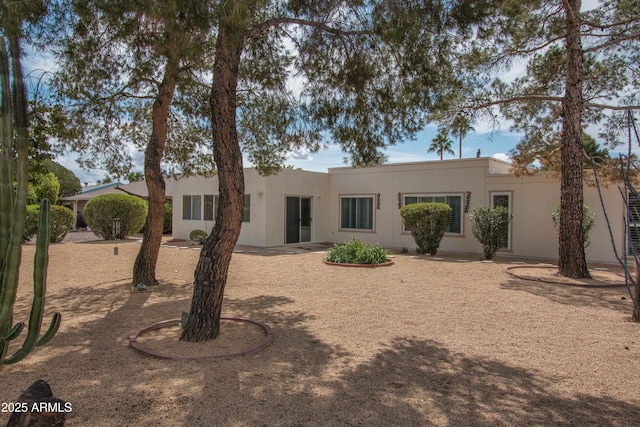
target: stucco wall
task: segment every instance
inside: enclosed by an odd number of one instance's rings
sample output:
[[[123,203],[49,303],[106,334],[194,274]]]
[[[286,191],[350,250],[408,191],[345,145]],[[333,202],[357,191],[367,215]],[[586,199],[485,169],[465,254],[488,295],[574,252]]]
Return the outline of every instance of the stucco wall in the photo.
[[[218,176],[208,177],[197,176],[186,178],[182,178],[175,181],[173,191],[173,238],[189,240],[190,231],[200,229],[209,233],[215,225],[214,221],[196,220],[183,220],[183,195],[201,195],[203,204],[205,195],[218,195]],[[265,246],[264,236],[265,218],[265,205],[264,194],[261,198],[257,193],[265,189],[265,178],[260,176],[254,169],[245,169],[245,194],[250,194],[250,222],[243,222],[240,235],[237,244]]]
[[[331,168],[328,174],[298,170],[285,170],[274,176],[262,177],[253,169],[245,169],[245,193],[251,195],[251,221],[242,225],[239,244],[267,247],[284,245],[285,239],[286,196],[309,197],[312,201],[312,242],[344,242],[354,237],[367,242],[375,242],[387,247],[414,249],[416,244],[410,234],[403,231],[399,200],[403,201],[406,194],[461,194],[464,206],[469,193],[468,210],[483,206],[491,206],[491,192],[506,192],[510,195],[513,219],[511,226],[510,249],[501,251],[502,255],[537,257],[557,259],[558,239],[549,213],[560,202],[560,185],[558,179],[541,175],[519,178],[508,174],[510,164],[494,159],[488,158],[436,161],[377,166],[370,168]],[[182,221],[182,195],[218,194],[216,178],[193,177],[176,181],[174,185],[173,224],[173,237],[187,239],[191,230],[202,229],[209,232],[213,226],[213,221]],[[374,229],[370,231],[340,230],[340,195],[361,196],[371,195],[374,201]],[[592,261],[615,262],[610,238],[596,189],[585,185],[585,202],[596,215],[596,224],[591,237],[592,244],[587,250],[587,258]],[[440,246],[441,251],[482,253],[482,248],[472,234],[468,213],[464,213],[461,235],[446,234]],[[603,195],[617,244],[621,247],[624,231],[622,222],[624,206],[616,185],[603,189]]]
[[[486,196],[488,205],[490,191],[513,191],[512,214],[512,253],[515,255],[550,258],[556,259],[558,255],[558,237],[549,213],[560,203],[560,184],[557,178],[540,175],[517,178],[511,175],[496,176],[492,175],[486,177],[487,187]],[[595,261],[615,262],[612,244],[597,189],[584,185],[584,202],[596,216],[595,225],[591,233],[591,243],[586,252],[587,259]],[[607,213],[612,223],[612,232],[620,249],[623,241],[624,231],[622,220],[624,205],[616,185],[611,185],[601,189]]]
[[[484,205],[484,178],[488,171],[491,159],[473,159],[471,160],[450,160],[377,166],[370,168],[340,168],[330,169],[329,177],[331,196],[330,227],[331,241],[347,241],[354,236],[363,241],[379,243],[385,246],[400,248],[405,247],[415,249],[415,242],[409,233],[404,232],[400,211],[399,196],[402,202],[405,195],[414,193],[447,194],[460,194],[465,202],[467,192],[471,192],[470,208]],[[374,231],[340,231],[340,195],[368,195],[380,195],[380,208],[375,210]],[[449,251],[478,251],[482,248],[473,239],[467,216],[463,215],[462,235],[445,235],[441,244],[441,249]]]
[[[511,246],[509,250],[500,250],[503,255],[558,259],[558,238],[550,217],[551,210],[560,203],[560,184],[557,178],[552,178],[541,175],[519,178],[509,174],[510,164],[495,159],[482,158],[475,159],[451,160],[376,166],[371,168],[334,168],[329,171],[330,195],[330,211],[329,240],[336,242],[347,241],[354,236],[363,241],[379,243],[388,247],[414,249],[416,244],[410,234],[403,233],[398,198],[410,193],[435,193],[466,194],[470,191],[469,209],[491,205],[491,192],[506,192],[510,194],[513,219],[511,226]],[[380,209],[375,210],[374,231],[340,230],[340,195],[375,195],[380,194]],[[589,260],[596,261],[615,262],[609,234],[596,188],[585,186],[585,202],[596,215],[596,224],[591,236],[592,243],[586,253]],[[440,247],[444,251],[482,253],[482,248],[472,234],[468,213],[464,213],[462,235],[445,234]],[[610,186],[602,189],[605,202],[617,243],[621,247],[624,232],[622,222],[624,206],[616,186]]]
[[[245,178],[245,194],[249,194],[251,206],[250,222],[243,222],[238,244],[264,247],[284,245],[285,196],[312,196],[313,222],[312,238],[314,242],[322,242],[327,240],[326,236],[327,220],[323,213],[328,196],[328,174],[296,170],[283,170],[279,174],[266,177],[260,176],[255,169],[246,168],[244,172]],[[214,176],[209,178],[199,177],[192,177],[180,179],[174,182],[173,238],[188,239],[190,231],[200,229],[210,232],[214,225],[214,221],[194,220],[183,220],[183,195],[191,195],[218,194],[218,178]]]

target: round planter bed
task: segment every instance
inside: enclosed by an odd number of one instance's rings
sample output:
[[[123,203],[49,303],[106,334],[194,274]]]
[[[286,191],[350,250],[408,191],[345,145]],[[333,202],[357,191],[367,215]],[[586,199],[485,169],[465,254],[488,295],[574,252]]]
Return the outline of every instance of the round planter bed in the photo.
[[[518,265],[516,266],[509,266],[505,268],[507,274],[517,279],[529,281],[570,286],[584,288],[603,288],[622,287],[626,286],[624,282],[624,277],[620,274],[609,272],[591,271],[592,278],[588,279],[574,279],[556,275],[557,270],[557,266],[527,265]],[[537,274],[526,270],[541,271]]]
[[[383,267],[390,266],[394,264],[394,261],[391,260],[383,263],[375,264],[357,264],[343,263],[331,262],[325,259],[323,262],[328,265],[334,266],[351,267],[359,267],[366,268]]]
[[[264,338],[255,345],[240,351],[230,353],[218,354],[210,354],[194,356],[188,355],[181,355],[164,353],[144,347],[137,339],[141,337],[147,333],[164,328],[177,326],[181,319],[175,319],[158,322],[135,331],[129,336],[129,346],[134,350],[142,354],[158,358],[176,360],[199,360],[226,359],[244,356],[253,354],[265,348],[270,345],[273,339],[273,333],[270,327],[263,323],[243,318],[230,318],[222,317],[221,321],[227,321],[247,323],[258,326],[264,333]]]

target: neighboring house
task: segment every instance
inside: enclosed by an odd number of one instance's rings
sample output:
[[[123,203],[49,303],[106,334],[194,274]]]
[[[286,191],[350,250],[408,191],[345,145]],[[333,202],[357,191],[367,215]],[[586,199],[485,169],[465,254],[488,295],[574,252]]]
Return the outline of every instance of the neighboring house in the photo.
[[[355,237],[363,241],[379,243],[385,247],[414,249],[416,244],[404,226],[400,214],[401,205],[423,201],[437,201],[449,204],[453,210],[452,219],[440,246],[441,251],[482,253],[482,247],[472,235],[468,212],[475,207],[502,205],[508,207],[513,217],[501,253],[515,256],[557,258],[558,238],[550,216],[552,209],[560,203],[560,184],[558,179],[541,174],[525,177],[516,177],[510,174],[510,164],[493,158],[476,158],[383,165],[366,168],[343,167],[330,169],[325,173],[286,169],[274,176],[262,177],[253,169],[245,169],[245,213],[238,244],[266,247],[315,242],[343,242]],[[196,177],[182,178],[174,181],[173,238],[188,239],[191,230],[200,229],[210,232],[213,226],[217,207],[218,179],[214,176],[210,178]],[[591,246],[586,250],[588,260],[611,262],[615,260],[597,189],[585,185],[585,202],[596,215],[596,223],[591,235]],[[616,185],[602,189],[605,207],[612,222],[612,231],[620,249],[624,240],[624,204]]]
[[[74,220],[73,230],[77,230],[78,226],[78,215],[82,213],[87,202],[94,197],[105,194],[128,194],[140,197],[144,199],[148,199],[148,192],[145,180],[126,184],[119,182],[97,185],[87,186],[82,189],[81,192],[73,196],[63,197],[59,199],[62,205],[66,206],[73,210],[75,221]],[[165,196],[167,200],[172,200],[172,194],[173,178],[165,178]]]

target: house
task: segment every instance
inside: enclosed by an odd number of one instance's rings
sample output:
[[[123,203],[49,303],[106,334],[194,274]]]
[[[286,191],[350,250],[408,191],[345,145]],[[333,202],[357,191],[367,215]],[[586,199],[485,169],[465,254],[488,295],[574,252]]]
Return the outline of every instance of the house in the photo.
[[[73,230],[77,230],[79,225],[78,223],[79,215],[81,215],[87,202],[94,197],[105,194],[128,194],[140,197],[144,199],[148,199],[148,192],[145,180],[126,184],[119,182],[115,182],[103,184],[87,186],[82,189],[81,192],[73,196],[61,197],[59,200],[61,204],[68,207],[73,210],[75,220],[74,221]],[[165,197],[168,201],[172,199],[172,194],[173,178],[165,178]]]
[[[440,247],[442,251],[482,254],[482,247],[472,235],[468,212],[475,207],[503,205],[511,211],[512,220],[500,254],[523,257],[557,258],[558,240],[550,215],[551,210],[560,203],[560,184],[558,179],[541,174],[518,178],[510,174],[510,163],[492,158],[472,158],[382,165],[364,168],[343,167],[331,168],[325,173],[286,169],[274,176],[262,177],[255,169],[245,168],[245,210],[238,244],[265,247],[318,242],[344,242],[356,237],[360,240],[394,248],[415,248],[415,242],[400,217],[400,208],[405,204],[423,201],[437,201],[449,204],[454,212]],[[174,181],[173,238],[188,239],[191,230],[200,229],[210,232],[213,227],[217,205],[218,179],[214,176],[182,178]],[[596,215],[596,223],[591,235],[591,246],[586,249],[587,258],[592,261],[614,262],[615,258],[597,189],[585,186],[585,203]],[[616,185],[601,189],[616,243],[621,249],[625,234],[623,220],[625,206]]]

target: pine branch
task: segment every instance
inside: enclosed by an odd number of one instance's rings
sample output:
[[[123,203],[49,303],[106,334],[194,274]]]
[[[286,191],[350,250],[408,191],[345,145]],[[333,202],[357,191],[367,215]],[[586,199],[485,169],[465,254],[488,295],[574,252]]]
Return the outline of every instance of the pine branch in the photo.
[[[255,26],[249,31],[245,37],[246,41],[264,34],[269,29],[276,26],[289,24],[316,28],[328,33],[340,36],[350,36],[367,35],[371,34],[371,30],[357,30],[347,31],[332,27],[322,22],[304,19],[287,17],[280,17],[267,20]]]

